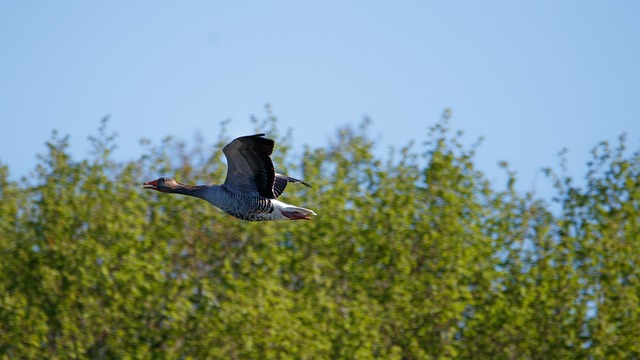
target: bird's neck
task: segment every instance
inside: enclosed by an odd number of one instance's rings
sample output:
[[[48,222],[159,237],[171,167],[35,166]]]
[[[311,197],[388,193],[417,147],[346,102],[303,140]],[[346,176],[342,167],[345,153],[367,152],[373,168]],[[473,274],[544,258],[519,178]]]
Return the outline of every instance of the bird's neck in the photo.
[[[172,192],[174,193],[203,198],[204,198],[207,191],[212,186],[204,185],[190,185],[179,183],[178,182],[177,186],[173,187]]]

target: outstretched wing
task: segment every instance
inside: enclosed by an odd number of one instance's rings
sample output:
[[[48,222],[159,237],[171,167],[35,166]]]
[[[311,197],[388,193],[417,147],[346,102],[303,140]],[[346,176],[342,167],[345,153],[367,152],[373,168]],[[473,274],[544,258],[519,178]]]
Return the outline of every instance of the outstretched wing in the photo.
[[[233,191],[251,195],[259,195],[268,198],[275,198],[274,192],[275,170],[270,156],[274,147],[274,141],[270,139],[264,138],[265,134],[257,134],[237,138],[223,148],[223,152],[227,158],[228,166],[227,175],[224,184],[228,189]]]
[[[286,187],[289,182],[294,183],[301,183],[308,187],[312,187],[310,185],[301,180],[275,173],[275,182],[273,188],[273,193],[274,191],[275,198],[279,197],[284,191]]]

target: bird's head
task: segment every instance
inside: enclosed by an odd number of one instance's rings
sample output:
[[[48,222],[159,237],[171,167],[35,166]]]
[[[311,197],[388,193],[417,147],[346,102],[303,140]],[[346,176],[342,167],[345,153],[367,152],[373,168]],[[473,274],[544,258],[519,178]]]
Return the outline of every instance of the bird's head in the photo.
[[[143,183],[143,187],[146,189],[149,189],[167,193],[174,192],[174,190],[179,184],[173,179],[161,177],[161,178],[151,181]]]

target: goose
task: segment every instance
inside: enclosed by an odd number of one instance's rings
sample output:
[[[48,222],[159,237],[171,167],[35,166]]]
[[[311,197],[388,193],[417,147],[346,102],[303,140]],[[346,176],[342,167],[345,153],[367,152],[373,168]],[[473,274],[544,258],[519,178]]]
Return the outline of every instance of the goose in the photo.
[[[310,188],[310,185],[301,180],[275,173],[273,163],[270,157],[275,144],[274,140],[265,138],[265,133],[239,137],[222,148],[227,161],[227,174],[224,183],[220,185],[189,185],[180,183],[173,179],[164,177],[151,181],[143,183],[143,188],[166,193],[180,194],[197,197],[205,200],[229,214],[239,219],[252,221],[287,220],[310,220],[310,216],[317,215],[314,211],[282,202],[277,199],[284,191],[288,183],[300,183]]]

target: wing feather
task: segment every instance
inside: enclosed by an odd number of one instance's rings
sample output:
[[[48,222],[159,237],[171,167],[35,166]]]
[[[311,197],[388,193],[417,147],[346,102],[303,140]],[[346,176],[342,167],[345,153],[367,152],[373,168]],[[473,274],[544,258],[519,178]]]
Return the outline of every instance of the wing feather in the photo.
[[[275,181],[274,185],[273,190],[275,197],[276,198],[280,196],[284,191],[286,187],[289,182],[294,183],[301,183],[308,187],[312,187],[310,185],[301,180],[297,179],[287,176],[275,173]]]
[[[272,154],[275,142],[271,139],[264,138],[265,134],[255,134],[255,135],[240,137],[227,144],[223,149],[228,165],[227,175],[224,184],[228,189],[234,191],[250,195],[258,195],[272,199],[276,197],[274,193],[275,171],[270,155]]]

